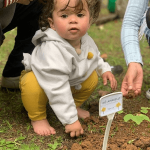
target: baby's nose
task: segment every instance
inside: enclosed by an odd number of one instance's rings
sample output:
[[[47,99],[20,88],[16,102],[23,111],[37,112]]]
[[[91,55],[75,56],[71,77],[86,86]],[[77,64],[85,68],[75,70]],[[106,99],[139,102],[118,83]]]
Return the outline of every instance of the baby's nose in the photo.
[[[77,23],[77,16],[73,15],[71,16],[70,17],[70,23]]]

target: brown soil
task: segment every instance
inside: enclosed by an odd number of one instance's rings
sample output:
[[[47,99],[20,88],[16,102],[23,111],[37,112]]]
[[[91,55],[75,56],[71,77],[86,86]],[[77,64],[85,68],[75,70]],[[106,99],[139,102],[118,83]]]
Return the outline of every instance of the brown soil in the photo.
[[[144,120],[140,125],[138,125],[134,122],[130,120],[131,121],[125,122],[123,117],[127,114],[140,114],[141,106],[144,107],[150,107],[150,105],[149,101],[145,98],[144,97],[142,102],[141,102],[136,99],[133,99],[133,94],[131,91],[131,96],[128,97],[131,97],[132,95],[132,99],[128,99],[124,98],[124,105],[123,103],[124,112],[121,114],[116,113],[113,121],[111,127],[108,140],[107,150],[150,150],[150,124],[149,122]],[[98,102],[94,102],[90,104],[89,105],[89,110],[91,114],[91,117],[81,121],[84,131],[84,135],[81,136],[77,138],[70,138],[67,134],[63,143],[63,149],[61,146],[61,149],[66,150],[102,150],[103,141],[106,127],[107,123],[107,117],[99,117],[98,106]],[[150,110],[146,115],[146,116],[150,117]]]

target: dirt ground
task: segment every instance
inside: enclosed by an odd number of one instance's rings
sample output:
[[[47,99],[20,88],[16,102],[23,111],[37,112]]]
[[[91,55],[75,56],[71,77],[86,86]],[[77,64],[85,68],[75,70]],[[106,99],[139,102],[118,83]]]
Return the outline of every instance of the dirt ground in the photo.
[[[125,111],[124,113],[120,114],[116,113],[113,121],[111,127],[108,140],[107,150],[150,150],[150,122],[146,121],[144,121],[139,125],[132,121],[125,122],[124,119],[125,114],[130,114],[132,110],[132,114],[140,114],[141,104],[142,102],[142,106],[146,107],[150,107],[150,105],[149,101],[145,98],[140,102],[135,98],[136,99],[128,99],[124,98],[123,103],[124,101],[123,107]],[[66,137],[66,141],[63,144],[63,150],[70,150],[68,149],[75,150],[102,150],[102,146],[104,137],[105,130],[107,123],[107,117],[99,117],[98,108],[98,103],[94,102],[89,105],[89,110],[91,114],[91,117],[84,120],[84,122],[82,119],[82,125],[84,129],[84,135],[79,137],[80,138],[72,138]],[[150,110],[146,115],[146,116],[150,117]]]

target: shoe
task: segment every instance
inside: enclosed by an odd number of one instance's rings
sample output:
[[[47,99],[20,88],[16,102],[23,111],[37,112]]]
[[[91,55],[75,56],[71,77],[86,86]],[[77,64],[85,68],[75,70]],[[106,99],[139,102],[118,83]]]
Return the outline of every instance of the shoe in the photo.
[[[115,65],[117,66],[111,66],[111,70],[113,74],[121,74],[123,71],[123,67],[119,65]]]
[[[146,95],[147,99],[150,99],[150,90],[149,88],[146,92]]]
[[[19,89],[19,80],[20,76],[16,77],[3,77],[2,75],[1,82],[1,88],[14,89]]]

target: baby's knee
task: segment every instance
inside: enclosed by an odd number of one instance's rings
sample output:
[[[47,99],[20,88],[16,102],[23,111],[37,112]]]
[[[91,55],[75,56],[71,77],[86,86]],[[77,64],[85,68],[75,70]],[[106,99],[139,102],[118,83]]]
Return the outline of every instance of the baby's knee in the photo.
[[[23,73],[25,74],[21,75],[20,80],[20,89],[22,94],[25,94],[32,93],[32,95],[34,95],[38,94],[42,92],[43,94],[43,91],[40,86],[33,72],[31,71],[32,72]]]

